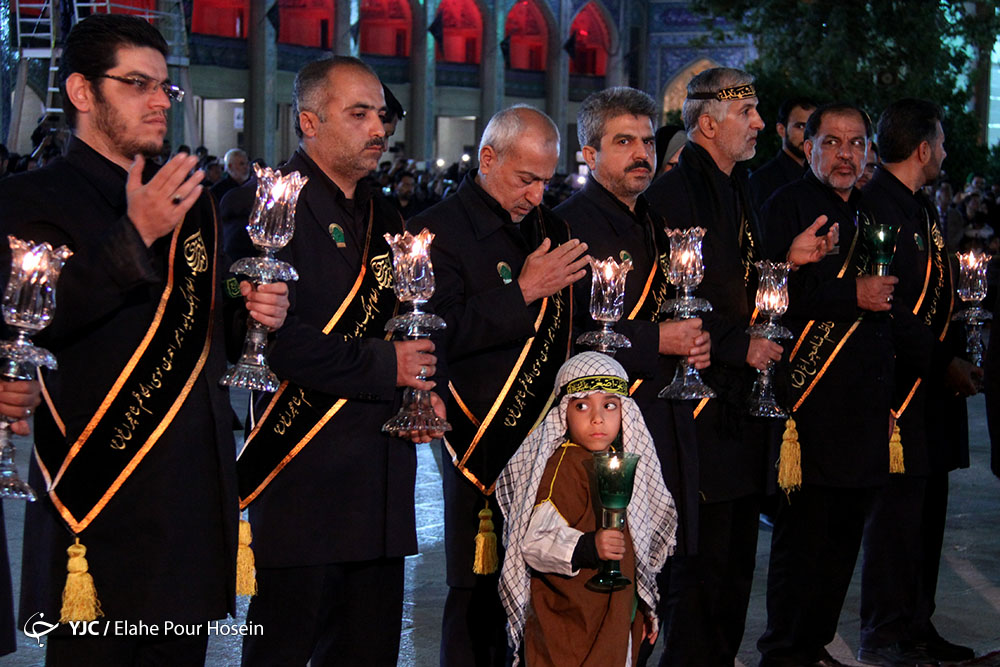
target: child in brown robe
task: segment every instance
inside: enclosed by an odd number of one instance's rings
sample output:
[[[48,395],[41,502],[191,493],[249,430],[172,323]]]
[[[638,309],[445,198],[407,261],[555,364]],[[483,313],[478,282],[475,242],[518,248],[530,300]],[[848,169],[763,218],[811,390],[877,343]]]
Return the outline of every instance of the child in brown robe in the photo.
[[[497,497],[505,516],[505,557],[499,589],[508,615],[508,637],[519,661],[522,655],[528,667],[549,665],[600,666],[633,665],[642,639],[655,640],[657,624],[655,613],[657,594],[655,577],[675,544],[676,515],[672,499],[664,484],[651,438],[637,407],[628,395],[628,380],[623,368],[609,356],[587,351],[568,360],[557,375],[558,404],[552,408],[543,423],[525,440],[497,482]],[[640,455],[625,531],[600,529],[586,464],[594,454],[613,446]],[[584,585],[597,572],[601,560],[620,560],[622,573],[633,582],[625,589],[609,593],[590,591]]]

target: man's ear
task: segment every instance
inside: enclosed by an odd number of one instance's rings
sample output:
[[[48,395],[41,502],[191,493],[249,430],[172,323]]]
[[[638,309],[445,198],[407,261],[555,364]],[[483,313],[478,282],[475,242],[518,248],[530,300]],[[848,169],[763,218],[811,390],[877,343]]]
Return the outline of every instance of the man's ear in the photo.
[[[490,174],[488,173],[496,164],[498,160],[498,154],[491,145],[484,145],[480,152],[479,159],[479,172],[484,175]]]
[[[91,82],[79,73],[73,73],[67,79],[65,86],[68,99],[76,109],[78,113],[88,113],[93,109],[94,93]]]
[[[927,164],[931,159],[933,153],[933,149],[928,141],[924,140],[917,146],[916,153],[918,159],[921,164]]]
[[[304,110],[299,112],[298,118],[300,128],[304,137],[311,137],[316,135],[316,129],[319,122],[319,119],[317,115],[310,111]]]
[[[805,155],[806,162],[811,165],[811,155],[814,147],[812,139],[808,139],[803,142],[803,151]]]
[[[596,158],[597,150],[592,146],[586,145],[581,148],[582,155],[591,172],[594,170],[596,163]]]
[[[697,123],[700,132],[707,138],[713,138],[715,137],[718,125],[714,118],[709,114],[706,113],[699,116]]]
[[[784,140],[786,133],[786,126],[781,123],[776,123],[775,128],[777,133],[782,140]]]

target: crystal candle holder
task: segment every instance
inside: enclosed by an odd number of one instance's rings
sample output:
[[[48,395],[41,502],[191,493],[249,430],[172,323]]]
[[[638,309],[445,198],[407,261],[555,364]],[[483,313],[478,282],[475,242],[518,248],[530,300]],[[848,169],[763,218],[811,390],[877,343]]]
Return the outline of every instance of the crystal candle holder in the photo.
[[[957,254],[960,272],[957,293],[967,307],[954,315],[952,319],[966,323],[966,349],[971,362],[981,367],[983,359],[983,347],[982,328],[984,323],[992,319],[991,313],[980,306],[987,294],[987,271],[991,257],[980,251],[974,250]]]
[[[694,296],[694,291],[703,279],[704,271],[702,256],[702,240],[706,232],[704,228],[695,227],[682,230],[672,229],[666,230],[670,243],[670,255],[668,279],[681,292],[677,298],[665,302],[662,308],[663,312],[672,313],[679,319],[691,319],[701,312],[709,312],[713,309],[709,301]],[[703,382],[697,370],[687,362],[687,358],[682,356],[678,362],[672,383],[659,392],[659,398],[679,400],[714,398],[717,394]]]
[[[577,340],[578,344],[591,347],[612,357],[617,349],[632,347],[628,338],[612,329],[614,323],[620,320],[624,312],[624,298],[627,273],[632,269],[632,262],[628,258],[620,264],[610,257],[605,260],[590,259],[592,282],[590,313],[593,319],[601,324],[601,330],[583,333]]]
[[[755,302],[757,310],[767,320],[749,327],[748,332],[753,337],[776,341],[792,338],[792,332],[780,324],[780,316],[786,312],[788,305],[787,279],[791,264],[786,262],[760,261],[755,264],[759,273],[759,279]],[[788,415],[778,404],[773,394],[773,362],[769,360],[764,370],[759,370],[751,392],[748,414],[759,417],[784,418]]]
[[[274,254],[290,241],[294,233],[297,200],[308,179],[297,171],[286,175],[255,164],[254,168],[257,175],[256,200],[246,229],[260,256],[240,259],[229,268],[231,272],[249,277],[255,286],[280,281],[293,281],[299,279],[296,270],[289,264],[275,258]],[[279,380],[266,364],[267,327],[250,316],[241,359],[220,379],[220,385],[245,389],[273,392],[279,387]]]
[[[54,249],[49,243],[35,244],[8,236],[12,255],[10,276],[3,295],[3,315],[5,321],[15,334],[15,338],[0,342],[0,356],[3,380],[35,380],[38,367],[57,368],[57,361],[52,353],[31,343],[30,336],[45,328],[52,321],[56,303],[56,283],[66,260],[73,254],[65,245]],[[20,478],[14,460],[15,448],[10,438],[9,425],[17,419],[2,417],[0,421],[0,497],[35,501],[36,497],[34,490]]]
[[[406,314],[394,317],[386,325],[385,330],[400,333],[410,340],[429,337],[433,332],[446,329],[446,323],[440,316],[422,310],[434,292],[435,285],[433,268],[428,250],[435,235],[425,228],[416,235],[406,232],[394,235],[385,234],[385,238],[392,250],[394,290],[398,300],[411,305],[412,310]],[[430,391],[407,387],[404,392],[403,404],[398,413],[382,426],[383,432],[396,436],[419,431],[444,432],[452,430],[450,424],[435,413],[430,398]],[[422,368],[418,380],[427,381],[426,369]]]

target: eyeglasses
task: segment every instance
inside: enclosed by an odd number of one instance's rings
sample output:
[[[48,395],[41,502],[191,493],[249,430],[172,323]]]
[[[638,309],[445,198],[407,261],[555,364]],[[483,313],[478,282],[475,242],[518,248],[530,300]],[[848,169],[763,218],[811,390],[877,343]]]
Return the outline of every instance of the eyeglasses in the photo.
[[[178,86],[170,83],[166,81],[158,82],[151,78],[139,75],[129,77],[106,74],[100,74],[91,78],[103,78],[115,80],[130,85],[138,92],[145,95],[153,95],[158,88],[163,91],[172,102],[182,102],[186,92]]]

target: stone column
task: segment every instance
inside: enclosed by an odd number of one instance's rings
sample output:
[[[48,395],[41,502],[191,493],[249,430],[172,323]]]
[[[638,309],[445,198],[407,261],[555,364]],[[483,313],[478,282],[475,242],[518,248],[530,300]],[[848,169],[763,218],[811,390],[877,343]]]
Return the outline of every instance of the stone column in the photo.
[[[275,141],[277,102],[275,87],[277,56],[277,32],[267,18],[267,12],[275,5],[275,0],[250,0],[250,18],[248,26],[249,80],[249,94],[246,101],[244,134],[247,152],[251,159],[262,158],[271,166],[275,166],[276,152]]]
[[[482,12],[483,24],[481,59],[479,70],[480,80],[480,111],[476,120],[476,140],[481,137],[486,124],[493,115],[503,107],[505,88],[505,68],[500,43],[503,37],[499,34],[505,21],[498,14],[503,8],[503,0],[495,0],[493,11]]]
[[[418,2],[413,3],[412,20],[412,33],[410,61],[410,98],[406,119],[406,153],[415,160],[432,160],[434,128],[436,117],[434,106],[434,89],[436,76],[435,43],[427,28],[434,18],[439,3],[435,0],[429,0],[425,5]]]
[[[560,3],[560,10],[555,31],[550,31],[546,73],[546,112],[556,124],[561,136],[561,149],[558,170],[565,173],[568,165],[572,162],[572,156],[566,156],[570,145],[567,137],[568,125],[569,63],[569,58],[562,46],[568,37],[571,20],[569,3]]]
[[[335,0],[335,9],[333,39],[333,52],[338,55],[357,55],[353,51],[350,31],[352,14],[352,0]]]

